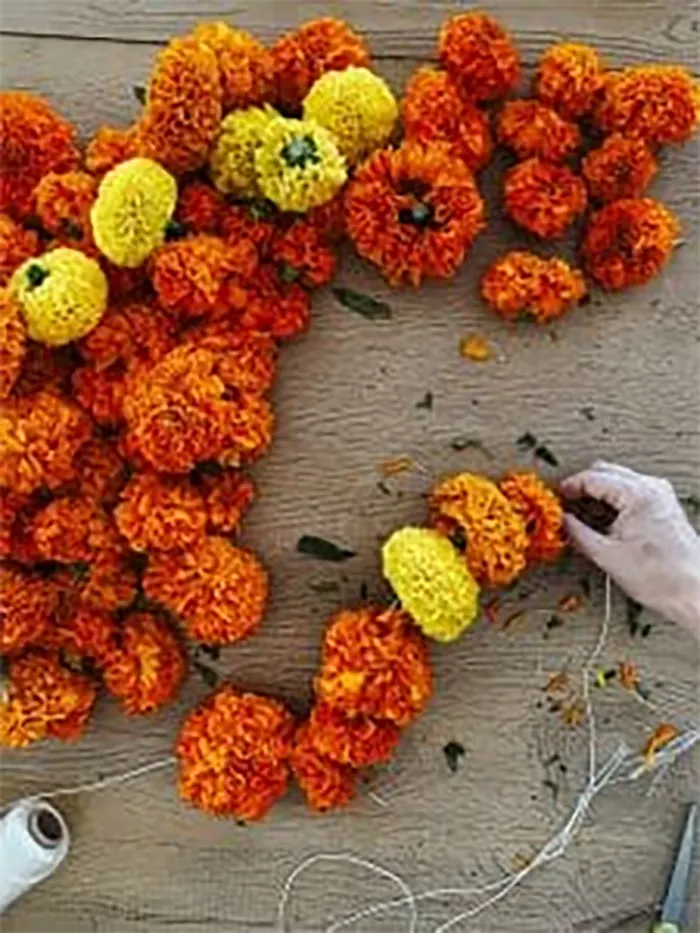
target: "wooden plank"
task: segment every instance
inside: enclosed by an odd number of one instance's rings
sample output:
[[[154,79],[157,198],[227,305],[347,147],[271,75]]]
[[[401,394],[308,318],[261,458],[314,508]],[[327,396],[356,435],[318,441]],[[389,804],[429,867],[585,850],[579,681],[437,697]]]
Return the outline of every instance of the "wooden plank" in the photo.
[[[218,669],[244,687],[278,695],[300,714],[307,703],[323,625],[336,607],[357,601],[363,581],[378,595],[377,545],[392,528],[424,517],[423,493],[434,476],[459,469],[498,470],[529,462],[516,449],[515,439],[526,429],[545,439],[567,472],[600,455],[671,477],[683,494],[698,493],[698,419],[697,144],[664,153],[664,171],[652,190],[682,215],[686,240],[665,276],[644,290],[593,301],[549,330],[506,328],[483,310],[476,293],[479,274],[494,255],[523,240],[501,216],[496,197],[501,161],[485,175],[492,222],[463,270],[450,284],[392,293],[347,251],[338,281],[384,298],[394,306],[393,321],[372,324],[340,308],[327,293],[318,296],[310,336],[283,351],[275,401],[280,423],[272,452],[254,471],[262,493],[246,528],[246,541],[261,552],[273,576],[270,614],[257,637],[223,652]],[[160,772],[127,787],[60,800],[74,830],[74,848],[64,869],[3,917],[3,933],[196,933],[273,933],[279,887],[302,858],[318,851],[350,851],[397,871],[415,890],[476,883],[510,867],[516,854],[527,854],[559,825],[585,774],[585,736],[566,732],[540,704],[547,671],[579,663],[595,638],[602,603],[598,584],[592,602],[546,639],[541,617],[531,616],[511,633],[480,627],[457,645],[434,651],[437,692],[428,714],[407,734],[396,762],[372,783],[387,807],[363,795],[348,813],[321,819],[308,815],[294,791],[261,826],[245,829],[189,811],[177,801],[171,772]],[[649,802],[638,792],[613,791],[597,803],[593,819],[568,857],[539,873],[518,893],[465,928],[475,933],[595,933],[639,930],[662,888],[683,802],[697,785],[698,756],[684,763]],[[155,45],[9,36],[0,43],[4,84],[44,93],[88,135],[101,123],[126,124],[138,111],[129,88],[144,81]],[[103,700],[94,728],[78,746],[53,745],[3,756],[2,802],[51,786],[94,779],[105,769],[120,771],[169,754],[181,716],[207,688],[193,676],[180,702],[152,720],[126,719]],[[693,714],[698,680],[695,645],[669,625],[657,624],[650,639],[631,641],[623,622],[624,603],[619,595],[606,663],[629,657],[638,662],[660,705]],[[291,933],[322,929],[349,908],[396,896],[396,887],[366,872],[329,866],[301,878]],[[662,58],[671,46],[657,28],[667,4],[641,3],[624,19],[619,4],[567,8],[569,25],[601,36],[598,46],[612,57]],[[188,19],[168,5],[45,4],[31,13],[43,27],[88,11],[94,32],[108,19],[134,23],[139,37],[160,38]],[[551,608],[590,571],[577,560],[571,566],[529,577],[509,601]],[[599,724],[607,749],[621,736],[637,748],[649,723],[627,695],[605,694]],[[301,533],[319,533],[356,549],[359,557],[338,569],[303,558],[293,549]],[[427,471],[398,478],[388,496],[377,488],[379,461],[409,454]],[[394,37],[386,46],[377,30],[376,49],[402,49],[397,8],[353,4],[369,25],[383,21]],[[470,331],[484,334],[498,350],[498,359],[480,366],[459,359],[458,339]],[[554,750],[568,765],[557,802],[543,782]],[[381,69],[398,91],[418,61],[410,58],[382,61]],[[455,776],[447,770],[441,747],[454,738],[468,749],[464,767]],[[533,32],[533,4],[522,33],[525,57],[532,61],[549,34]],[[460,900],[426,905],[421,932],[434,929]],[[362,933],[404,933],[406,915],[396,911]],[[450,450],[456,434],[479,438],[494,456]],[[406,6],[406,49],[427,40]],[[538,9],[549,30],[564,22],[562,11]],[[302,18],[316,11],[306,3],[277,13]],[[311,584],[337,581],[338,593],[316,594]],[[435,395],[432,412],[415,408],[427,390]],[[241,8],[262,17],[272,9],[263,3]],[[158,10],[171,17],[150,34]]]
[[[117,39],[142,42],[161,41],[174,34],[181,34],[203,19],[223,19],[238,27],[248,29],[265,41],[272,41],[281,32],[313,16],[332,15],[347,19],[368,38],[374,54],[381,57],[424,57],[434,55],[435,37],[444,17],[466,6],[449,0],[334,0],[307,0],[303,5],[292,0],[250,0],[233,5],[225,0],[202,0],[188,9],[176,0],[114,0],[100,3],[93,0],[31,0],[3,0],[0,29],[8,33]],[[608,52],[613,64],[664,57],[696,68],[698,60],[698,10],[693,0],[678,0],[670,5],[667,0],[608,0],[569,0],[563,3],[552,3],[547,0],[494,0],[487,5],[490,12],[501,19],[535,53],[562,35],[598,44]]]

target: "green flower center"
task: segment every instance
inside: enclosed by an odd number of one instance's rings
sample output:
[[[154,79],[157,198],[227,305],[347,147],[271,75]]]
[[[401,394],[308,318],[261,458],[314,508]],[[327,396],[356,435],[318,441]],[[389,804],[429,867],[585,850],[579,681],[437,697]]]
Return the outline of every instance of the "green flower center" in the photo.
[[[309,164],[318,164],[321,160],[315,140],[309,135],[301,137],[296,137],[289,141],[281,150],[281,155],[285,162],[291,167],[304,168]]]
[[[419,227],[425,227],[431,224],[434,219],[434,211],[431,206],[421,201],[418,201],[409,208],[402,209],[399,213],[399,218],[400,222],[410,224]]]
[[[165,229],[165,237],[167,241],[177,240],[183,237],[187,234],[187,227],[185,224],[173,219],[172,219],[167,222]]]
[[[29,289],[32,290],[40,286],[49,275],[49,271],[42,266],[36,263],[32,263],[27,269],[25,274],[27,283]]]
[[[279,271],[281,281],[288,284],[295,282],[300,277],[301,271],[286,263],[283,263]]]

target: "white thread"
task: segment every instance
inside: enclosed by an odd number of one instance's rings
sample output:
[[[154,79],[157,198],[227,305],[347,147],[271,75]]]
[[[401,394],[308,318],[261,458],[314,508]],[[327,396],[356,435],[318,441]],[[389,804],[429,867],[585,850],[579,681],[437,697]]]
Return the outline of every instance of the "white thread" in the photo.
[[[693,728],[673,740],[657,752],[652,762],[621,744],[601,767],[597,768],[597,731],[590,687],[596,663],[602,652],[608,636],[612,614],[612,586],[610,576],[605,576],[605,609],[598,638],[582,669],[582,694],[588,728],[588,762],[586,782],[565,824],[538,852],[528,865],[519,871],[476,888],[440,888],[415,895],[409,885],[397,875],[372,862],[341,854],[322,853],[306,858],[286,880],[278,910],[279,933],[286,933],[286,906],[295,881],[301,871],[322,860],[359,864],[393,880],[404,892],[404,896],[369,906],[331,924],[323,933],[335,933],[368,917],[408,904],[412,910],[409,933],[413,933],[417,921],[416,904],[424,900],[454,896],[463,898],[490,895],[485,900],[459,913],[435,929],[434,933],[445,933],[462,921],[472,918],[500,901],[540,866],[548,863],[565,853],[577,834],[594,798],[607,786],[635,781],[655,771],[661,776],[677,759],[700,740],[700,730]]]
[[[149,773],[162,769],[175,763],[176,759],[173,755],[131,770],[94,781],[73,786],[58,788],[49,792],[43,792],[20,798],[9,805],[10,807],[21,802],[32,802],[44,799],[50,799],[98,790],[130,781]]]
[[[401,903],[408,903],[411,914],[408,933],[414,933],[418,918],[414,896],[409,886],[396,874],[370,861],[344,854],[319,853],[304,860],[289,876],[285,882],[278,907],[278,924],[280,933],[286,933],[286,921],[285,917],[286,905],[294,883],[297,877],[310,866],[320,861],[342,861],[374,871],[395,882],[405,895]]]

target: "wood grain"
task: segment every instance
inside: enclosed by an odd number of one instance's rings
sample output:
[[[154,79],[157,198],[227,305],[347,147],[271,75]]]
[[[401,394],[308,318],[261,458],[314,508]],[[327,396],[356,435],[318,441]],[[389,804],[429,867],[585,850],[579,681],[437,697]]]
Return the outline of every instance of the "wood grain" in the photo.
[[[395,312],[390,322],[371,323],[342,309],[327,292],[317,296],[312,333],[283,352],[275,400],[279,422],[273,451],[254,471],[261,490],[245,535],[271,568],[274,599],[260,635],[222,653],[217,669],[244,687],[276,694],[301,715],[307,703],[323,625],[337,607],[358,600],[362,582],[378,597],[377,544],[394,526],[423,518],[423,495],[433,476],[459,469],[496,471],[528,463],[514,442],[527,429],[545,441],[561,462],[552,479],[600,455],[671,477],[683,494],[700,493],[700,319],[697,271],[698,148],[696,144],[664,153],[664,169],[652,192],[679,211],[686,239],[665,276],[644,290],[594,300],[550,330],[508,329],[485,312],[477,297],[478,277],[491,258],[522,239],[502,217],[498,205],[499,159],[484,180],[492,220],[468,262],[453,283],[394,293],[347,251],[338,281],[388,300]],[[592,600],[551,634],[533,612],[509,633],[480,626],[456,646],[434,650],[437,694],[428,714],[408,733],[395,763],[371,781],[385,808],[364,794],[345,814],[319,819],[307,814],[296,791],[259,827],[246,828],[208,819],[180,805],[167,769],[126,787],[61,800],[74,834],[73,853],[61,872],[18,904],[3,921],[4,933],[272,933],[280,885],[302,858],[317,851],[349,851],[394,869],[416,889],[473,884],[511,867],[514,856],[530,853],[559,825],[584,776],[584,737],[564,731],[542,705],[542,687],[549,671],[579,663],[594,640],[601,609],[600,581],[594,575]],[[119,0],[109,3],[2,0],[2,84],[44,93],[88,135],[101,123],[127,124],[138,110],[130,88],[145,81],[156,43],[205,16],[223,16],[267,38],[320,11],[349,16],[365,33],[397,92],[420,58],[431,54],[437,23],[455,3],[202,3],[183,11],[171,0]],[[614,790],[597,802],[593,818],[568,856],[540,873],[502,906],[459,928],[477,933],[641,933],[663,884],[684,801],[694,792],[699,761],[690,758],[647,800],[643,788]],[[559,34],[589,38],[615,63],[662,58],[696,64],[696,22],[690,2],[594,2],[490,4],[513,27],[528,63]],[[177,705],[148,721],[126,720],[105,700],[84,742],[3,755],[2,799],[133,767],[169,754],[179,719],[207,689],[194,675]],[[633,658],[664,711],[695,713],[698,679],[695,646],[670,626],[656,623],[649,639],[632,641],[624,624],[624,599],[616,596],[614,630],[603,663]],[[361,870],[325,866],[301,878],[292,912],[292,933],[314,933],[350,909],[396,895],[396,887]],[[562,595],[579,590],[592,571],[576,560],[528,579],[504,601],[510,607],[553,608]],[[636,748],[653,722],[627,696],[611,691],[597,697],[603,745],[611,749],[620,736]],[[295,542],[302,533],[321,534],[356,550],[358,557],[339,568],[296,555]],[[497,350],[497,359],[481,366],[459,358],[459,338],[477,331]],[[389,496],[378,488],[380,460],[411,455],[422,469],[391,481]],[[418,933],[430,932],[464,902],[452,898],[425,904]],[[404,933],[406,916],[397,911],[360,928],[363,933]],[[555,750],[567,766],[557,801],[544,783]],[[467,750],[462,770],[450,774],[441,749],[454,739]],[[456,435],[478,438],[490,454],[450,449]],[[336,582],[338,591],[317,595],[313,583]],[[431,412],[415,407],[428,390],[434,394]]]

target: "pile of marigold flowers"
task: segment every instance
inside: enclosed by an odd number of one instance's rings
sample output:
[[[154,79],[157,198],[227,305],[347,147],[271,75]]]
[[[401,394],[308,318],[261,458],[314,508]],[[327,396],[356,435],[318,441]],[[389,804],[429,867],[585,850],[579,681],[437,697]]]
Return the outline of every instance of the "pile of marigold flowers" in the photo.
[[[227,646],[255,632],[265,616],[270,581],[261,559],[238,542],[243,517],[256,492],[247,470],[268,450],[274,435],[273,387],[280,344],[308,330],[313,290],[331,282],[344,236],[395,286],[454,275],[487,221],[476,174],[490,161],[496,140],[518,158],[504,180],[505,208],[515,222],[539,238],[558,237],[584,215],[582,255],[587,274],[606,289],[644,283],[662,268],[679,233],[671,211],[642,195],[657,170],[657,148],[689,138],[698,123],[699,91],[684,70],[655,64],[609,72],[591,48],[564,43],[548,49],[538,67],[532,99],[507,101],[493,118],[492,109],[513,92],[521,76],[520,58],[510,35],[486,13],[469,13],[449,18],[439,34],[437,67],[420,68],[399,100],[373,70],[366,42],[346,24],[330,17],[307,22],[269,47],[225,23],[205,23],[168,43],[156,57],[139,117],[130,127],[102,127],[81,148],[75,128],[44,100],[20,91],[0,92],[0,650],[3,660],[0,745],[22,747],[44,738],[76,739],[87,726],[101,690],[112,696],[129,715],[150,713],[175,698],[187,672],[188,643]],[[282,794],[291,771],[316,809],[325,810],[350,800],[358,769],[387,759],[430,697],[431,679],[426,637],[450,642],[477,616],[479,588],[508,585],[533,562],[553,560],[563,548],[559,500],[532,474],[508,476],[499,484],[469,474],[447,479],[432,492],[428,528],[403,529],[384,546],[383,567],[401,605],[339,611],[326,634],[311,716],[299,726],[278,702],[223,687],[188,716],[177,742],[182,797],[210,812],[256,820]],[[585,276],[561,258],[546,258],[521,250],[499,258],[482,278],[484,300],[507,320],[526,312],[542,322],[558,316],[586,294]],[[581,160],[581,120],[592,121],[601,143]]]

